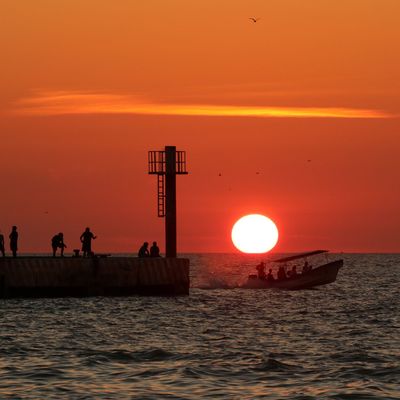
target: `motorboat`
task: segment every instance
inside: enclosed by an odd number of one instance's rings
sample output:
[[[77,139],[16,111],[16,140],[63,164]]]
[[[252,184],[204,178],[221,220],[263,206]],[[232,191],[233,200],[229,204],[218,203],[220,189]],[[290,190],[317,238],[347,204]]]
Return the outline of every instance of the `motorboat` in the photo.
[[[338,273],[340,268],[343,267],[343,261],[342,259],[331,261],[315,267],[309,266],[307,259],[318,254],[328,253],[328,250],[315,250],[313,251],[299,254],[273,260],[272,262],[280,265],[285,271],[286,278],[277,279],[275,275],[274,279],[270,279],[262,274],[253,274],[249,275],[247,282],[241,287],[249,289],[267,289],[271,288],[291,290],[308,289],[335,282]],[[289,273],[294,270],[289,270],[287,276],[286,269],[292,261],[300,260],[301,259],[305,259],[306,268],[302,273]]]

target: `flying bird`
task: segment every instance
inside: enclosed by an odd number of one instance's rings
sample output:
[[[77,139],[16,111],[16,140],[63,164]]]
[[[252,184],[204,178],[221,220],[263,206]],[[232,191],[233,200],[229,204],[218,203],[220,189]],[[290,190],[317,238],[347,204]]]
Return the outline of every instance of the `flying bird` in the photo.
[[[259,18],[250,17],[249,19],[253,22],[255,23],[259,20],[261,19]]]

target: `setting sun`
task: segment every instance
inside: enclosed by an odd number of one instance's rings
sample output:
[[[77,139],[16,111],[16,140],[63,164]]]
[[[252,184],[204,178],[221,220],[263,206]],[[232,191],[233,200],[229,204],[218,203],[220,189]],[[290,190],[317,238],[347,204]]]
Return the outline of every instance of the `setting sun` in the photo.
[[[278,240],[278,230],[274,222],[267,217],[259,214],[254,214],[250,215],[247,215],[239,219],[234,225],[232,229],[232,241],[237,249],[245,253],[252,253],[256,254],[265,253],[271,250],[276,244]]]

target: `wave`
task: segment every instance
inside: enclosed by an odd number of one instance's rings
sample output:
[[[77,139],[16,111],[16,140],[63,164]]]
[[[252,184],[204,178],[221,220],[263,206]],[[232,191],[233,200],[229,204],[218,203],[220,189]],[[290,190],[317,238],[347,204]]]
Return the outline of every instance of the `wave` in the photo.
[[[303,368],[297,365],[289,364],[277,360],[271,357],[267,358],[269,359],[263,361],[253,369],[260,371],[273,371],[280,372],[291,371]]]
[[[80,356],[86,358],[89,364],[94,364],[110,362],[128,363],[133,362],[133,363],[150,362],[159,362],[163,361],[174,360],[182,358],[182,355],[169,352],[158,348],[146,350],[138,351],[130,351],[121,349],[117,349],[108,351],[97,351],[93,350],[87,351]]]

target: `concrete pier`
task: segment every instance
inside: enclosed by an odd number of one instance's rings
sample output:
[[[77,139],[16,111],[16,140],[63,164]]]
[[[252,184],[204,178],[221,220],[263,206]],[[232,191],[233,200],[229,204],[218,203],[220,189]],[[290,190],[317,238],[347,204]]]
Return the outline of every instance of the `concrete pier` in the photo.
[[[189,295],[189,260],[182,258],[145,258],[123,257],[95,257],[91,258],[69,257],[59,258],[45,257],[20,257],[16,258],[0,258],[0,298],[25,297],[64,297],[147,295],[162,296]]]

